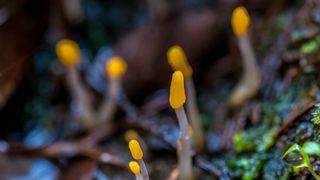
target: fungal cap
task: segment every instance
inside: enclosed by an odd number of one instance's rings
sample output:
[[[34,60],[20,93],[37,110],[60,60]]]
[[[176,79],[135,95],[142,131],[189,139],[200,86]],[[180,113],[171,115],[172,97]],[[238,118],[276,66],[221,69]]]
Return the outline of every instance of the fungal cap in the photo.
[[[181,71],[175,71],[172,76],[171,84],[170,89],[169,103],[173,109],[177,109],[183,106],[186,100],[186,98],[184,86],[184,79],[183,75]]]
[[[131,161],[129,164],[129,167],[132,172],[132,173],[136,175],[136,174],[140,174],[140,168],[139,164],[135,161]]]
[[[186,55],[184,51],[180,46],[176,45],[171,47],[170,47],[167,53],[167,56],[168,62],[173,70],[176,71],[178,70],[182,72],[185,78],[188,79],[192,77],[193,70],[188,61]]]
[[[122,76],[123,76],[127,69],[127,65],[125,61],[120,57],[119,56],[115,56],[108,60],[108,62],[106,64],[106,71],[109,76],[109,77],[114,78],[118,78]]]
[[[245,7],[241,6],[240,6],[236,8],[235,8],[232,13],[232,18],[231,22],[234,33],[237,36],[241,36],[245,35],[248,31],[248,30],[250,23],[250,17],[248,13],[248,12]]]
[[[143,152],[139,143],[137,140],[130,140],[129,144],[129,148],[132,156],[135,160],[141,160],[143,157]]]
[[[131,130],[127,130],[125,133],[124,137],[126,141],[126,142],[130,142],[129,141],[134,139],[138,139],[138,134],[136,130],[130,129]]]
[[[80,57],[80,49],[77,43],[71,40],[65,39],[58,41],[58,43],[56,45],[56,53],[61,62],[65,65],[69,67],[75,66],[75,65],[79,63]]]

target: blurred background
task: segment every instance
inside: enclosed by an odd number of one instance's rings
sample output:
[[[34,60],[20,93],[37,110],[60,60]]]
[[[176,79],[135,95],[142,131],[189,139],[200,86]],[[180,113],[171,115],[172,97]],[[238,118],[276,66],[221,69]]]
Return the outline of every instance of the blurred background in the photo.
[[[320,22],[319,5],[318,1],[259,0],[116,0],[0,0],[0,166],[0,179],[133,179],[131,173],[127,171],[124,162],[128,161],[130,156],[123,135],[128,129],[135,128],[142,134],[150,152],[148,161],[153,179],[166,179],[176,164],[175,149],[178,132],[174,112],[169,108],[167,100],[172,70],[166,61],[166,52],[170,46],[178,44],[183,47],[194,70],[194,78],[202,123],[207,131],[208,139],[207,143],[208,149],[196,162],[201,179],[209,179],[225,173],[222,169],[215,171],[210,165],[211,157],[220,155],[232,148],[231,138],[234,132],[256,123],[252,121],[239,126],[238,118],[248,111],[231,111],[224,105],[239,79],[242,69],[242,63],[237,44],[237,40],[232,31],[230,21],[232,10],[237,6],[242,5],[246,7],[251,17],[250,36],[260,66],[270,68],[261,72],[267,76],[277,73],[277,78],[283,80],[287,75],[287,66],[294,66],[299,63],[291,61],[284,65],[270,60],[271,50],[291,25],[301,7],[307,6],[309,14],[300,17],[305,19],[312,18],[312,22],[304,26],[319,33],[319,28],[310,24]],[[129,66],[123,81],[124,94],[121,101],[121,108],[117,111],[111,133],[97,137],[82,131],[78,124],[78,111],[76,102],[72,98],[66,82],[66,68],[59,61],[55,53],[55,45],[57,41],[66,38],[77,42],[81,49],[81,63],[79,67],[82,82],[89,89],[94,108],[100,103],[108,86],[108,79],[105,74],[104,65],[107,59],[115,55],[122,56]],[[93,141],[100,153],[98,160],[90,156],[91,152],[83,151],[76,146],[70,146],[67,142],[82,141]],[[258,104],[272,97],[268,88],[264,88],[249,107],[250,111]],[[266,81],[263,87],[277,88],[273,81]],[[248,113],[253,121],[260,118]],[[139,123],[131,120],[139,116]],[[283,48],[290,47],[285,44]]]

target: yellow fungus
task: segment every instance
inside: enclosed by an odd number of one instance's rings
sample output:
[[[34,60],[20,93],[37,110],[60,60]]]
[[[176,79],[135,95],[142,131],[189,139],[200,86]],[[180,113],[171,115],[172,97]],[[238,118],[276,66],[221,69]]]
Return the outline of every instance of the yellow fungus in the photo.
[[[246,34],[248,30],[250,23],[250,17],[248,13],[248,12],[245,7],[241,6],[233,10],[232,15],[231,23],[232,25],[233,30],[235,35],[240,36],[242,36]]]
[[[108,75],[112,78],[118,78],[122,76],[123,76],[127,69],[127,65],[125,61],[120,57],[119,56],[115,56],[108,60],[108,62],[106,64],[106,71]]]
[[[175,45],[175,46],[170,47],[167,53],[167,56],[168,62],[173,70],[176,71],[178,70],[182,72],[185,78],[188,79],[192,77],[193,70],[188,62],[186,55],[183,49],[179,46]]]
[[[129,144],[129,148],[132,156],[135,160],[141,160],[143,157],[143,152],[138,141],[136,140],[130,140]]]
[[[184,79],[183,75],[181,71],[175,71],[172,76],[171,84],[170,89],[169,103],[173,109],[177,109],[183,106],[186,100],[186,98],[184,86]]]
[[[56,53],[61,62],[65,65],[70,67],[73,66],[74,66],[79,63],[80,57],[80,49],[77,43],[71,40],[63,39],[65,40],[60,40],[56,45]]]
[[[134,161],[131,161],[129,164],[130,169],[132,172],[132,173],[136,175],[136,174],[140,174],[140,167],[138,163]]]
[[[138,139],[138,134],[136,130],[130,129],[132,130],[127,130],[125,133],[124,137],[126,141],[126,142],[130,142],[129,141],[134,139]]]

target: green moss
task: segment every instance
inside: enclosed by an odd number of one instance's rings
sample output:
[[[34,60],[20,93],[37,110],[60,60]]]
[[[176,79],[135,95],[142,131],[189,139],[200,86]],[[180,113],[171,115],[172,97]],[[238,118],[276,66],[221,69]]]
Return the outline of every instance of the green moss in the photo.
[[[250,136],[247,132],[243,131],[243,132],[236,133],[233,137],[233,141],[234,147],[237,152],[250,151],[254,151],[255,149],[255,143],[254,145],[253,141],[250,141],[251,137]]]
[[[276,130],[274,129],[272,129],[266,132],[266,133],[262,135],[262,143],[260,144],[259,145],[257,150],[260,152],[268,150],[274,143],[275,142]]]
[[[268,130],[264,127],[259,127],[257,128],[251,128],[250,130],[244,131],[237,133],[233,136],[233,141],[235,150],[238,152],[263,152],[267,150],[274,144],[275,132],[276,132],[274,129]]]
[[[320,104],[316,104],[315,107],[314,111],[312,113],[312,117],[311,122],[316,125],[319,125],[320,123]]]
[[[225,157],[225,159],[218,160],[214,163],[218,166],[227,166],[229,169],[231,174],[229,175],[233,178],[231,179],[236,179],[240,178],[243,180],[252,180],[257,178],[260,176],[260,172],[266,159],[266,158],[265,154],[255,154],[251,155],[243,155],[239,157],[234,155],[229,155]]]
[[[240,168],[244,168],[244,172],[241,178],[244,180],[249,180],[257,178],[259,174],[259,170],[261,169],[262,165],[262,161],[258,159],[241,159],[239,164],[240,166]]]
[[[320,124],[320,104],[311,111],[297,118],[279,138],[275,139],[276,130],[280,127],[283,122],[289,118],[291,113],[295,111],[296,107],[306,102],[312,102],[320,97],[320,93],[310,93],[319,75],[319,71],[313,71],[311,73],[300,73],[292,79],[289,83],[284,85],[283,80],[279,79],[275,82],[273,88],[274,92],[271,98],[263,99],[262,104],[260,123],[252,124],[248,121],[245,129],[235,134],[232,139],[235,151],[232,155],[228,154],[227,157],[222,157],[223,165],[228,168],[228,172],[230,173],[231,179],[293,179],[289,176],[294,176],[294,170],[301,170],[301,168],[294,168],[283,161],[281,157],[286,148],[295,143],[302,144],[307,141],[313,141],[305,143],[302,149],[306,154],[311,154],[315,155],[320,154],[320,145],[314,142],[320,142],[320,126],[315,126]],[[301,50],[300,52],[306,60],[306,64],[302,64],[301,58],[299,63],[305,72],[305,65],[317,67],[318,62],[315,62],[320,48],[320,35],[310,40],[305,39],[305,32],[298,32],[292,35],[293,41],[298,42],[288,49],[293,48],[295,52]],[[291,152],[287,159],[294,163],[301,166],[303,159],[300,151]],[[283,72],[279,73],[279,77],[284,79],[289,70],[283,67]],[[301,173],[297,176],[308,177],[311,175],[306,175]]]
[[[262,177],[262,179],[267,180],[276,180],[274,179],[286,180],[290,179],[290,175],[292,171],[292,168],[287,166],[283,161],[281,158],[281,153],[276,151],[271,154],[272,158],[267,161],[264,165]]]

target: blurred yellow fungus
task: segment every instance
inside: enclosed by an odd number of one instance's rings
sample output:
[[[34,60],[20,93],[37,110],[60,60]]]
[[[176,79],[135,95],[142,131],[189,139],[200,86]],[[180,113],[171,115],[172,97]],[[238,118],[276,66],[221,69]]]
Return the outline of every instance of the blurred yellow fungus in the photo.
[[[172,76],[172,79],[170,89],[170,93],[169,102],[172,108],[174,109],[181,108],[184,104],[186,100],[184,85],[184,78],[182,73],[180,72],[182,71],[175,71]]]
[[[127,69],[127,65],[125,61],[120,57],[119,56],[115,56],[108,60],[108,62],[106,64],[106,71],[109,76],[109,77],[113,78],[117,78],[122,77],[125,73]]]
[[[135,161],[131,161],[129,164],[130,169],[132,172],[132,173],[136,175],[136,174],[140,174],[140,168],[139,164]]]
[[[80,49],[77,43],[71,40],[63,39],[65,40],[60,40],[56,45],[56,52],[58,57],[63,64],[69,67],[70,67],[74,66],[78,64],[80,59]]]
[[[240,81],[233,91],[228,101],[228,105],[233,108],[237,108],[244,104],[244,103],[258,94],[259,89],[261,81],[261,77],[254,52],[252,46],[250,42],[248,30],[250,23],[250,19],[247,10],[243,7],[238,7],[233,11],[232,18],[232,26],[235,34],[236,34],[240,51],[241,53],[243,63],[244,71]]]
[[[143,152],[139,143],[137,140],[130,140],[129,144],[129,148],[132,156],[135,160],[141,160],[143,157]]]
[[[122,89],[122,77],[125,73],[127,69],[127,65],[125,61],[120,57],[118,56],[114,56],[107,61],[105,65],[105,69],[106,73],[109,77],[109,82],[108,87],[105,92],[105,98],[102,102],[100,108],[98,109],[97,116],[97,120],[100,124],[104,123],[105,124],[109,124],[117,109],[117,104],[116,100],[120,93]]]
[[[130,129],[131,130],[127,130],[125,133],[124,137],[126,141],[126,142],[130,142],[130,140],[138,139],[138,134],[136,130]]]
[[[180,46],[176,45],[171,47],[170,47],[167,53],[167,56],[168,62],[173,70],[182,72],[184,77],[187,79],[191,78],[192,76],[193,71],[187,59],[186,55],[184,51]]]
[[[241,6],[240,6],[236,8],[235,8],[232,13],[232,17],[231,22],[234,33],[237,36],[241,36],[245,35],[248,31],[248,29],[250,25],[250,17],[248,13],[248,12],[245,7]]]
[[[81,120],[83,124],[87,130],[92,130],[95,125],[94,120],[94,116],[93,111],[88,95],[89,93],[85,86],[84,87],[82,83],[76,67],[80,60],[80,49],[77,43],[71,40],[65,39],[58,41],[56,45],[56,53],[59,59],[64,65],[68,67],[67,72],[67,82],[70,90],[73,97],[77,102],[78,103],[81,114]]]

